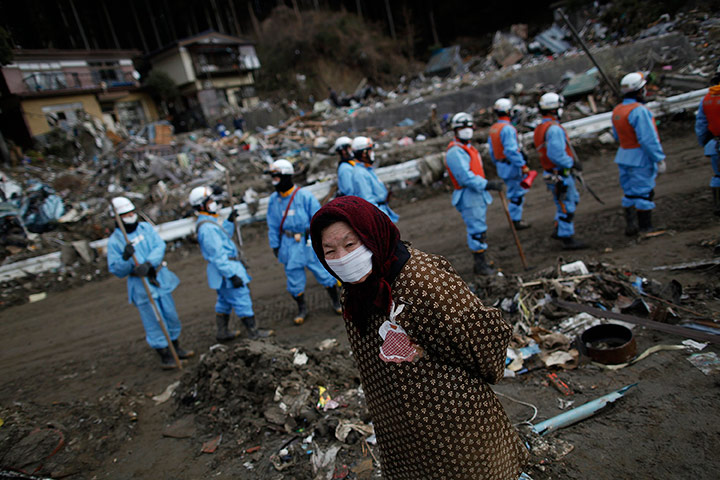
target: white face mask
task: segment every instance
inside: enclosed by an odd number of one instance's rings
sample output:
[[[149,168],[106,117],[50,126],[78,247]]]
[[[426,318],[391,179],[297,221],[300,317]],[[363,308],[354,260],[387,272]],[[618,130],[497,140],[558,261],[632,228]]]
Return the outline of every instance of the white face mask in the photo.
[[[207,211],[210,213],[216,213],[219,207],[218,203],[215,201],[213,201],[207,204]]]
[[[458,138],[462,140],[468,140],[472,139],[473,133],[473,128],[467,127],[469,128],[465,128],[459,129],[459,130],[457,134]]]
[[[121,217],[123,223],[128,224],[133,224],[137,222],[138,220],[138,215],[135,213],[131,214],[133,215],[129,215]]]
[[[279,184],[280,180],[280,178],[278,177],[272,177],[271,182],[272,185],[275,186]]]
[[[326,262],[331,269],[343,282],[350,283],[357,282],[371,272],[372,268],[372,252],[363,245],[362,245],[339,259],[326,259]]]
[[[558,119],[562,117],[564,110],[562,108],[558,108],[557,113]]]

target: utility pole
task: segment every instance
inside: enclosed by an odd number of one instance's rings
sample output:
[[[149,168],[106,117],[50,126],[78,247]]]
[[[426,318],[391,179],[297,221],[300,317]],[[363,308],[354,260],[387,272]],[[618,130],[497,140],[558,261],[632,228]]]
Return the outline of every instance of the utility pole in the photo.
[[[389,23],[391,36],[394,41],[396,40],[396,34],[393,19],[391,10],[389,0],[385,0],[385,5]]]

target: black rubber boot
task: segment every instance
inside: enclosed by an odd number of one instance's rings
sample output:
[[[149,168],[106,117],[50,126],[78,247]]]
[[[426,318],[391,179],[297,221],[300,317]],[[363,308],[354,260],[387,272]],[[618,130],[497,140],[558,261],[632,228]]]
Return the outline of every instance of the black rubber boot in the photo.
[[[258,329],[256,325],[255,316],[249,317],[243,317],[241,320],[247,330],[248,336],[251,339],[266,338],[274,334],[273,330],[262,329]]]
[[[305,302],[304,293],[298,295],[293,297],[296,302],[298,306],[298,313],[293,320],[296,325],[302,325],[307,317],[307,307]]]
[[[177,368],[177,364],[176,364],[170,351],[168,347],[161,348],[155,349],[158,353],[161,358],[161,367],[164,369],[173,369]]]
[[[219,341],[229,341],[237,338],[240,334],[240,330],[230,331],[228,327],[229,319],[230,315],[228,314],[216,313],[216,322],[217,328],[216,339]]]
[[[587,248],[587,245],[571,236],[572,237],[561,237],[562,242],[562,248],[568,250],[576,250],[583,249]]]
[[[714,214],[718,216],[720,216],[720,187],[711,187],[713,198],[713,204]]]
[[[339,298],[338,285],[334,285],[326,288],[326,290],[330,296],[333,310],[338,314],[342,314],[342,307]]]
[[[181,348],[179,344],[179,341],[177,339],[172,341],[173,346],[176,352],[176,353],[180,359],[187,359],[192,357],[196,354],[193,350],[187,351]]]
[[[488,264],[486,258],[484,250],[483,252],[473,252],[474,264],[473,270],[474,274],[479,275],[491,275],[495,273],[492,267]]]
[[[635,207],[625,207],[624,210],[626,223],[625,234],[627,236],[636,236],[639,230],[637,216]]]
[[[642,233],[649,233],[655,230],[654,229],[652,223],[652,210],[637,210],[638,221],[639,225],[639,231]]]
[[[515,230],[522,230],[527,229],[531,227],[531,225],[527,223],[522,220],[514,220],[513,223]]]

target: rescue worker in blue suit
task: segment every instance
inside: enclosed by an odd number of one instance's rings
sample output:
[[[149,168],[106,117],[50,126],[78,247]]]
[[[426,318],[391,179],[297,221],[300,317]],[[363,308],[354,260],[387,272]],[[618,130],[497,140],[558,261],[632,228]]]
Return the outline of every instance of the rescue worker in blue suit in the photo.
[[[539,106],[543,119],[541,124],[537,126],[534,132],[534,144],[539,154],[541,164],[544,170],[543,177],[556,205],[555,223],[556,227],[551,237],[561,240],[564,249],[573,250],[586,248],[586,244],[574,238],[574,217],[579,199],[579,195],[571,169],[580,167],[575,160],[566,132],[558,121],[562,114],[563,99],[558,94],[550,92],[543,95],[539,101]]]
[[[634,72],[624,76],[620,84],[623,101],[612,110],[613,134],[620,144],[615,159],[619,169],[619,180],[624,193],[622,200],[626,222],[625,235],[630,236],[636,235],[638,231],[646,233],[653,230],[651,214],[656,205],[653,201],[655,182],[658,173],[664,173],[666,167],[664,154],[652,113],[644,105],[646,79],[641,72]]]
[[[376,206],[388,216],[392,222],[396,223],[400,217],[388,206],[389,193],[387,189],[377,176],[373,168],[374,158],[373,144],[371,138],[360,136],[353,139],[352,146],[353,153],[356,159],[359,163],[354,171],[354,180],[353,195],[360,197]]]
[[[454,187],[454,191],[452,195],[452,204],[460,213],[466,225],[468,246],[473,253],[474,265],[473,270],[476,275],[492,275],[494,271],[487,261],[485,253],[488,247],[486,240],[486,216],[487,206],[492,202],[492,198],[488,190],[503,190],[503,184],[502,180],[486,180],[482,162],[479,152],[470,144],[474,131],[474,124],[472,116],[462,111],[454,115],[451,120],[451,126],[455,135],[454,139],[448,145],[446,151],[445,166]]]
[[[489,128],[488,145],[490,156],[496,167],[498,176],[504,181],[507,189],[508,208],[510,216],[516,230],[529,229],[530,225],[522,221],[524,197],[528,190],[521,187],[522,180],[530,172],[525,154],[519,148],[517,132],[510,119],[510,113],[513,104],[508,98],[502,98],[495,101],[494,110],[498,121]]]
[[[720,124],[720,64],[717,71],[711,80],[711,85],[707,94],[700,103],[697,113],[695,126],[695,130],[699,143],[704,149],[704,155],[710,158],[714,174],[710,182],[713,199],[713,207],[715,215],[720,215]]]
[[[238,248],[232,238],[234,231],[234,223],[237,213],[233,208],[228,219],[223,221],[218,214],[220,207],[217,202],[213,187],[201,186],[193,189],[189,196],[189,203],[197,212],[196,229],[197,237],[203,257],[208,262],[206,270],[209,287],[216,290],[217,298],[215,306],[217,331],[216,336],[217,341],[229,341],[239,336],[240,330],[229,330],[230,314],[234,311],[246,328],[249,339],[255,339],[268,336],[273,332],[257,328],[249,287],[250,277],[240,260]]]
[[[338,185],[336,197],[347,195],[354,195],[354,177],[355,167],[358,162],[354,157],[351,146],[352,140],[346,136],[341,136],[336,141],[334,145],[334,151],[339,155],[340,159],[337,171],[337,183]]]
[[[180,359],[186,359],[194,355],[194,351],[185,351],[180,347],[178,339],[181,332],[181,325],[171,293],[179,284],[179,278],[165,266],[163,260],[166,244],[150,224],[138,221],[138,216],[134,205],[127,197],[114,197],[112,201],[115,211],[120,215],[130,243],[127,243],[121,230],[118,226],[110,236],[107,246],[107,256],[109,272],[120,278],[127,277],[127,285],[129,302],[135,305],[139,312],[145,330],[147,343],[159,353],[162,367],[166,369],[176,368],[176,364],[168,347],[167,340],[159,323],[143,283],[143,278],[147,279],[151,293],[177,354]],[[133,254],[139,263],[135,265]]]
[[[320,208],[318,200],[308,191],[294,185],[292,179],[294,169],[291,163],[283,158],[272,163],[267,173],[271,176],[273,185],[276,191],[271,195],[268,204],[267,220],[269,244],[279,262],[284,265],[287,281],[287,289],[297,303],[298,312],[293,321],[297,325],[304,323],[308,313],[304,294],[306,283],[305,267],[312,272],[318,282],[325,287],[330,297],[333,310],[338,314],[343,313],[339,298],[338,282],[323,266],[318,259],[312,247],[309,235],[310,221],[312,217]]]

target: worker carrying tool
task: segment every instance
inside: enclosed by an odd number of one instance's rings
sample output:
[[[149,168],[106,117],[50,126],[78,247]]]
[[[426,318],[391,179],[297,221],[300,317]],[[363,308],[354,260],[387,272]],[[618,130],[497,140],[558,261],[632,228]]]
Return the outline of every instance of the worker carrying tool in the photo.
[[[564,101],[562,97],[556,93],[550,92],[541,96],[538,104],[543,118],[541,123],[534,130],[534,145],[540,157],[540,163],[544,170],[543,177],[556,205],[555,226],[552,237],[561,240],[563,249],[574,250],[586,248],[585,244],[575,238],[574,221],[574,216],[579,199],[579,195],[572,172],[572,168],[580,168],[574,158],[567,134],[559,122],[562,112]]]
[[[478,151],[471,143],[474,131],[474,122],[471,114],[460,112],[454,115],[451,120],[451,127],[454,132],[454,138],[446,147],[445,166],[454,188],[452,196],[452,203],[461,215],[466,225],[468,245],[473,254],[474,263],[473,268],[474,273],[478,275],[492,275],[494,271],[486,257],[487,248],[486,237],[487,226],[486,221],[487,206],[492,203],[492,198],[488,190],[502,191],[504,187],[502,180],[486,180],[482,160]]]
[[[666,169],[665,157],[652,113],[644,106],[647,81],[642,72],[633,72],[624,76],[620,83],[623,101],[613,109],[612,116],[613,134],[620,144],[615,159],[619,169],[619,181],[624,193],[622,200],[626,222],[625,236],[633,236],[640,232],[646,233],[652,231],[652,211],[655,207],[654,198],[655,181],[658,173],[664,173]]]
[[[494,105],[494,111],[498,121],[490,127],[488,141],[488,145],[490,156],[496,167],[498,176],[504,181],[507,188],[508,209],[516,231],[530,228],[530,225],[522,220],[524,197],[528,190],[521,185],[524,179],[529,177],[530,172],[526,156],[519,146],[517,132],[511,122],[510,115],[513,103],[507,98],[499,98]]]
[[[294,172],[293,165],[286,159],[275,160],[265,173],[270,175],[275,191],[269,198],[267,217],[269,244],[279,262],[284,265],[287,281],[287,289],[297,303],[298,312],[293,321],[297,325],[304,323],[308,313],[304,292],[306,285],[306,268],[312,272],[319,283],[324,286],[330,297],[333,310],[338,314],[343,313],[339,298],[339,283],[323,266],[318,259],[312,247],[309,235],[310,219],[320,208],[320,204],[310,191],[295,186],[292,179]]]
[[[375,158],[373,141],[368,137],[360,136],[353,139],[351,148],[355,157],[358,162],[357,167],[354,171],[354,190],[353,195],[358,196],[371,203],[377,207],[387,215],[395,224],[400,217],[388,206],[388,200],[390,195],[385,185],[379,179],[374,169]]]
[[[211,186],[198,186],[191,191],[188,198],[190,204],[197,213],[196,228],[197,237],[203,257],[207,262],[206,272],[209,287],[216,290],[217,298],[215,306],[216,318],[216,340],[221,341],[231,341],[240,335],[240,331],[229,329],[230,316],[233,310],[246,328],[249,339],[265,338],[273,333],[269,330],[259,329],[256,324],[249,287],[251,279],[245,267],[240,260],[238,248],[232,238],[237,211],[233,208],[227,220],[223,220],[219,215],[220,208],[214,190]]]
[[[164,327],[179,358],[186,359],[194,355],[194,351],[186,351],[181,348],[178,341],[181,331],[181,323],[177,313],[172,293],[179,284],[179,279],[163,262],[166,245],[159,235],[148,222],[140,222],[135,206],[128,198],[121,196],[112,199],[112,206],[123,225],[117,226],[109,238],[107,248],[108,270],[119,278],[127,278],[127,285],[129,302],[135,305],[139,312],[146,335],[146,341],[160,356],[162,368],[171,369],[177,366],[169,348],[168,341],[163,331]],[[162,319],[158,319],[152,304],[153,300]],[[149,289],[145,289],[144,280],[148,283]],[[148,297],[148,290],[152,298]],[[158,322],[164,322],[164,326]]]
[[[720,63],[711,80],[711,85],[708,92],[700,103],[697,113],[695,126],[695,130],[699,143],[704,149],[704,155],[710,158],[712,167],[714,174],[710,182],[713,199],[713,206],[714,214],[720,216],[720,96]]]

